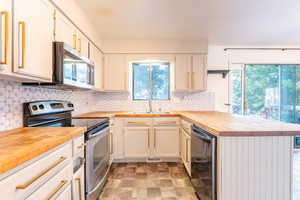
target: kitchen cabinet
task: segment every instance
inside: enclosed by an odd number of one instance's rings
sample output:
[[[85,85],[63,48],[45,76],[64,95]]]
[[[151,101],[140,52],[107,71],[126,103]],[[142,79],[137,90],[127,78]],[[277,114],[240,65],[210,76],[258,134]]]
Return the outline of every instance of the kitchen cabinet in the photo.
[[[63,42],[75,49],[77,49],[77,42],[78,44],[77,37],[77,32],[75,26],[60,12],[56,10],[55,13],[55,29],[54,33],[55,37],[55,41],[59,42]]]
[[[1,198],[9,200],[26,199],[26,198],[33,199],[45,199],[52,191],[56,191],[59,185],[66,187],[71,181],[73,172],[72,163],[72,143],[68,142],[62,146],[52,152],[48,153],[38,160],[22,168],[4,179],[0,181]],[[57,190],[59,191],[63,191],[63,188]]]
[[[127,91],[128,89],[128,66],[127,59],[126,55],[120,54],[117,55],[113,54],[109,54],[104,56],[104,73],[103,71],[104,76],[104,90],[107,91]]]
[[[29,5],[28,1],[20,0],[14,0],[14,66],[13,71],[16,73],[31,77],[39,78],[45,81],[52,81],[52,43],[54,39],[53,35],[54,25],[53,15],[54,13],[54,9],[53,5],[46,0],[38,0],[32,1]]]
[[[155,157],[161,158],[168,157],[179,157],[179,128],[175,126],[176,127],[155,127],[153,128],[154,138],[154,146],[153,144],[154,149]]]
[[[187,129],[181,128],[181,145],[182,160],[185,167],[189,175],[190,177],[191,175],[191,138],[190,133],[189,133],[185,130]]]
[[[191,90],[196,91],[202,91],[206,90],[207,84],[207,78],[206,61],[206,57],[202,55],[192,55],[192,61],[191,80]]]
[[[124,131],[124,136],[125,136],[124,140],[125,142],[124,149],[124,153],[126,158],[147,158],[149,153],[150,143],[150,128],[148,127],[126,127]]]
[[[71,182],[72,178],[72,165],[71,163],[63,169],[57,174],[47,182],[47,184],[42,185],[39,189],[29,196],[26,200],[48,199],[55,199],[72,200],[72,197],[70,187]]]
[[[76,47],[77,47],[76,49],[84,56],[88,58],[89,58],[89,41],[83,34],[78,31],[76,35],[77,43]]]
[[[103,80],[104,82],[103,75],[103,56],[101,52],[93,45],[91,43],[90,48],[90,58],[94,63],[95,68],[94,69],[95,75],[94,80],[95,78],[95,89],[101,91],[104,89],[103,86]]]
[[[72,200],[84,200],[85,198],[85,181],[84,170],[84,166],[80,166],[82,167],[73,175],[72,184],[72,196],[73,196]]]
[[[111,158],[115,160],[119,160],[124,158],[124,137],[123,128],[124,130],[123,123],[123,119],[115,118],[110,121],[110,130],[112,134],[112,142],[113,140],[112,149],[112,153]]]
[[[11,49],[12,27],[12,4],[10,0],[5,0],[1,2],[0,7],[0,58],[0,73],[7,72],[11,72],[11,53],[12,47]]]
[[[175,90],[178,91],[188,91],[190,88],[191,82],[190,77],[191,79],[191,56],[189,55],[176,55],[175,62]]]
[[[175,91],[188,91],[193,92],[198,91],[202,91],[206,90],[206,79],[207,75],[206,71],[205,60],[206,57],[203,55],[196,55],[198,54],[192,55],[189,54],[185,55],[176,55],[175,64]]]

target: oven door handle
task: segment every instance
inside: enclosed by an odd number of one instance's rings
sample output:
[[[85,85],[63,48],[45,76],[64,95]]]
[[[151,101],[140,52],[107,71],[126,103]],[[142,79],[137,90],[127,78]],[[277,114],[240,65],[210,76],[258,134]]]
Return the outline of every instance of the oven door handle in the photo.
[[[206,133],[206,131],[202,131],[202,130],[198,128],[192,127],[192,134],[204,140],[209,141],[214,140],[212,139],[216,137],[210,134]]]
[[[101,135],[105,136],[106,134],[103,133],[107,132],[108,135],[109,131],[109,127],[106,127],[106,128],[100,131],[95,134],[89,136],[88,138],[89,140],[93,138],[97,137]]]

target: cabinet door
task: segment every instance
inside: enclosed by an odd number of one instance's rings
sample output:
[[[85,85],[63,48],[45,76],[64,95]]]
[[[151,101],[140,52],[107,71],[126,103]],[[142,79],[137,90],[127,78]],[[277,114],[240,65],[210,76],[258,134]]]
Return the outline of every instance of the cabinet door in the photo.
[[[72,200],[84,200],[85,198],[84,192],[85,186],[84,165],[73,175],[72,184],[72,192],[73,196]]]
[[[82,34],[78,32],[77,35],[77,50],[84,56],[88,58],[89,58],[89,42],[87,38]]]
[[[206,84],[207,78],[206,80],[207,74],[205,63],[205,56],[201,55],[193,55],[192,58],[192,65],[191,82],[191,86],[192,90],[197,91],[202,91],[206,90]]]
[[[96,46],[90,45],[90,59],[94,62],[95,68],[95,89],[101,91],[103,90],[103,57],[102,53],[95,47]]]
[[[3,72],[11,72],[11,45],[12,29],[11,25],[12,15],[12,2],[9,0],[3,0],[0,5],[0,73]]]
[[[145,127],[133,127],[131,128],[127,127],[126,129],[125,127],[125,135],[124,133],[125,139],[124,137],[125,144],[124,142],[125,156],[127,158],[146,158],[148,157],[148,153],[150,146],[150,138],[149,140],[150,134],[150,129]]]
[[[44,0],[34,0],[29,2],[22,0],[14,0],[14,36],[15,40],[14,45],[14,72],[29,76],[43,79],[46,81],[52,81],[52,48],[54,24],[53,16],[54,12],[54,8],[48,1]]]
[[[125,55],[105,55],[104,62],[104,90],[111,91],[124,91],[128,90],[128,72],[128,68],[127,59]]]
[[[186,138],[183,128],[181,128],[181,132],[180,130],[181,136],[180,140],[181,148],[181,158],[183,163],[186,163]]]
[[[179,128],[175,127],[156,127],[153,129],[154,137],[154,142],[153,147],[154,145],[155,153],[156,157],[179,157]]]
[[[76,49],[77,47],[77,38],[76,29],[70,21],[58,11],[56,11],[55,30],[55,41],[59,42],[63,42]]]
[[[178,91],[187,91],[190,89],[191,83],[191,55],[176,55],[175,68],[175,90]]]
[[[185,132],[183,128],[183,136],[184,134],[183,140],[184,154],[185,154],[184,157],[185,158],[183,162],[187,171],[190,176],[191,176],[191,138],[188,134],[188,133]]]

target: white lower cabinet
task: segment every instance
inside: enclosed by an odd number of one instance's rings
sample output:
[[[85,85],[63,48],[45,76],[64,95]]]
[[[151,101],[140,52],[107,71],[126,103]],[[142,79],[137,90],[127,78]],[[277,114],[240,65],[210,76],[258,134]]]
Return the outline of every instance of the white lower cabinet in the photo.
[[[139,158],[143,159],[154,158],[168,159],[179,158],[179,145],[180,141],[179,134],[179,123],[178,118],[130,118],[126,119],[122,119],[123,123],[120,123],[121,119],[118,119],[119,122],[118,125],[113,127],[114,141],[113,147],[114,145],[115,149],[119,151],[114,152],[114,158],[125,159]],[[123,158],[120,151],[124,150],[123,151]],[[122,149],[118,147],[123,147]]]
[[[72,178],[72,164],[69,164],[62,170],[47,182],[47,183],[43,185],[36,191],[25,200],[36,200],[41,199],[52,200],[56,199],[71,200],[72,198],[71,193],[65,192],[66,189],[70,186]]]
[[[72,186],[72,200],[84,200],[85,198],[84,192],[85,190],[85,181],[84,170],[84,166],[83,166],[73,175]]]
[[[11,200],[44,200],[42,199],[51,200],[85,200],[84,191],[85,184],[84,179],[84,168],[83,166],[73,175],[74,158],[78,157],[83,158],[84,156],[84,136],[80,136],[51,151],[46,153],[35,160],[30,161],[17,169],[13,169],[7,176],[0,181],[0,187],[1,195],[0,199]],[[72,193],[72,185],[73,187],[73,196]]]
[[[179,157],[179,128],[177,127],[155,127],[153,128],[154,138],[154,151],[155,157],[160,157],[158,158],[167,157]]]
[[[148,127],[126,127],[124,131],[124,137],[125,135],[124,142],[125,142],[124,149],[124,153],[126,158],[143,158],[148,157],[150,145],[150,128]]]
[[[183,128],[181,128],[181,157],[184,165],[189,175],[191,176],[191,137],[189,133]]]

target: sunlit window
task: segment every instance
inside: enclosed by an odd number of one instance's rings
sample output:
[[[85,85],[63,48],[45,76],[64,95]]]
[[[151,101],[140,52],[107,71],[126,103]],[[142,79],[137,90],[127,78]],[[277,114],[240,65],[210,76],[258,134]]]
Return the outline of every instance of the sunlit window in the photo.
[[[133,100],[150,100],[148,99],[157,100],[170,100],[170,67],[169,63],[133,63]]]

